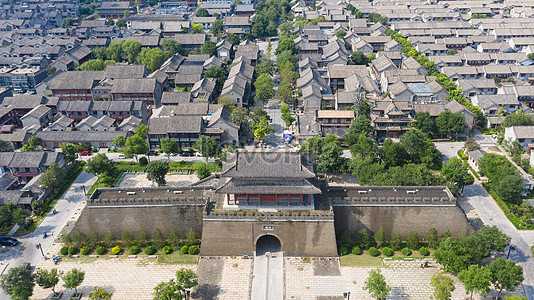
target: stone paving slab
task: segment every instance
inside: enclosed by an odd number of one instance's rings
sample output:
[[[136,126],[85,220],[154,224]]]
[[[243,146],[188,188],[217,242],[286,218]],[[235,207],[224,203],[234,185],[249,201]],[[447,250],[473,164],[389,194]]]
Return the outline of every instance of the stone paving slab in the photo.
[[[241,257],[225,257],[224,264],[222,272],[221,291],[218,298],[220,300],[240,300],[249,299],[250,295],[251,281],[252,277],[251,276],[253,261],[253,259],[245,259]]]
[[[66,272],[74,268],[85,271],[85,279],[78,291],[84,294],[83,299],[88,299],[88,294],[96,286],[103,286],[112,291],[114,300],[151,299],[154,287],[161,282],[175,278],[176,271],[182,268],[196,269],[196,265],[184,265],[156,264],[154,259],[138,258],[131,258],[127,259],[93,259],[95,261],[87,262],[64,261],[55,266],[51,260],[43,261],[37,265],[38,268],[47,269],[57,268],[58,270]],[[49,299],[52,295],[51,290],[44,290],[37,286],[31,299]],[[56,288],[57,292],[64,292],[63,298],[67,299],[73,292],[63,287],[63,281],[60,281]]]

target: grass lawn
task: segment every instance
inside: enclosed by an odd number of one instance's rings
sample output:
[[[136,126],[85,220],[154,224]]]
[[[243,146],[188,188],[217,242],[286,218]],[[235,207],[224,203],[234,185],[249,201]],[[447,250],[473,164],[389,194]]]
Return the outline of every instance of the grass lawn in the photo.
[[[87,195],[92,195],[92,194],[96,188],[101,188],[110,187],[104,184],[100,183],[101,182],[97,179],[95,182],[87,192]]]
[[[173,253],[169,254],[164,254],[160,251],[158,251],[158,254],[157,263],[168,264],[197,264],[199,256],[197,255],[182,254],[180,251],[174,251]]]
[[[380,267],[383,265],[381,260],[388,257],[382,254],[377,257],[370,256],[368,252],[364,251],[361,255],[347,254],[349,255],[340,256],[340,266],[359,267]],[[426,256],[421,256],[417,250],[412,252],[412,256],[405,256],[399,251],[395,251],[395,255],[389,258],[393,260],[400,260],[406,258],[420,259],[432,257],[433,250],[429,250],[430,255]]]

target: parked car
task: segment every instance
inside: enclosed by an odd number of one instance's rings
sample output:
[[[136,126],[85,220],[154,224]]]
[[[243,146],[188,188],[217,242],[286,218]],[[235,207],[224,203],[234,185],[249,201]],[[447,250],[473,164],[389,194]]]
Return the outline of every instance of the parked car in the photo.
[[[118,159],[125,159],[126,158],[124,154],[119,154]]]
[[[19,241],[13,238],[7,237],[0,237],[0,246],[8,246],[12,247],[17,245],[18,243],[19,245]]]
[[[180,156],[189,157],[193,156],[193,153],[190,151],[184,151],[180,154],[182,155]]]
[[[157,152],[152,150],[148,152],[147,155],[150,156],[157,156],[160,154]]]
[[[84,150],[84,151],[79,152],[79,156],[90,156],[91,154],[92,153],[88,150]]]

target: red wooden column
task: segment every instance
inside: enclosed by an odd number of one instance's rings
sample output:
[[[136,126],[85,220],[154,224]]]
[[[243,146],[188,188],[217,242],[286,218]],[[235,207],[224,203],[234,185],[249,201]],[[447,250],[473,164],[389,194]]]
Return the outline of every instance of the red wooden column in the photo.
[[[229,194],[226,194],[227,201],[227,205],[231,205],[229,203],[230,198]]]
[[[278,206],[278,199],[279,195],[277,193],[275,197],[276,201],[275,199],[275,205]]]
[[[249,204],[249,194],[246,194],[247,204],[248,206]]]
[[[259,201],[259,206],[261,206],[262,194],[260,194]]]

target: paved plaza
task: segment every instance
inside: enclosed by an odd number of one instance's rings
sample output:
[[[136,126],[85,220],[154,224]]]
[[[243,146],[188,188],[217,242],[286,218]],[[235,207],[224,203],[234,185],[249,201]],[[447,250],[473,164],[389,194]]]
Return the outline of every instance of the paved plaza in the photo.
[[[123,179],[119,185],[121,187],[146,187],[157,186],[157,184],[147,179],[146,173],[133,173],[129,174],[126,174]],[[179,187],[188,186],[195,182],[199,180],[196,174],[184,175],[168,174],[165,178],[167,182],[165,186],[174,187]]]

